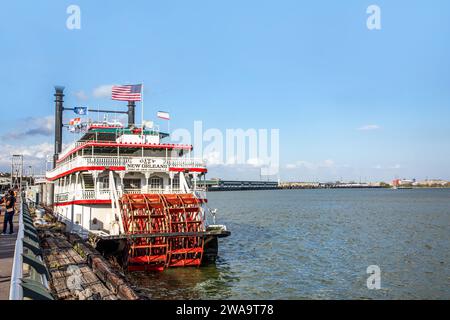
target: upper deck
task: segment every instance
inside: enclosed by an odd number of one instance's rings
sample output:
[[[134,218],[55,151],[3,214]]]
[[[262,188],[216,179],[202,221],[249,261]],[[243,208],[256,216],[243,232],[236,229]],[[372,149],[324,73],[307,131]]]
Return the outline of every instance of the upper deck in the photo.
[[[161,143],[162,140],[170,135],[155,129],[129,128],[124,128],[122,124],[94,123],[88,125],[87,131],[78,141],[71,144],[60,153],[58,159],[57,163],[61,163],[76,152],[91,147],[101,147],[105,148],[124,147],[132,148],[143,147],[150,147],[150,146],[163,148],[171,146],[169,144]]]
[[[177,171],[206,172],[206,163],[200,159],[194,159],[190,157],[190,153],[193,149],[191,145],[165,143],[160,141],[169,135],[155,130],[150,130],[139,128],[125,128],[121,126],[104,124],[92,124],[80,140],[70,145],[60,154],[54,169],[47,172],[46,179],[53,181],[70,174],[83,171],[102,171],[106,170],[139,172],[158,171]]]

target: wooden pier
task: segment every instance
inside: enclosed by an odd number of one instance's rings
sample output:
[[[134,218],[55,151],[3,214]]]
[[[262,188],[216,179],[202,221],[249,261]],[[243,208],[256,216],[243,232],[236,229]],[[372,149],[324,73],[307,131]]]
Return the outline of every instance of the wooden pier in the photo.
[[[44,260],[48,268],[51,275],[50,287],[56,300],[137,300],[139,298],[122,275],[121,275],[97,252],[76,235],[67,235],[54,231],[44,230],[40,232],[41,244],[43,250]]]
[[[53,216],[46,214],[44,219],[37,219],[29,208],[27,204],[20,204],[21,210],[14,217],[14,234],[1,236],[0,241],[0,300],[9,300],[11,289],[15,288],[14,300],[28,299],[83,300],[138,300],[139,298],[122,274],[117,270],[93,248],[78,236],[65,233],[65,226],[56,220]],[[37,289],[36,276],[38,279],[40,274],[44,274],[49,284]],[[23,233],[34,240],[24,239],[22,234],[23,247],[17,244],[17,233]],[[19,269],[17,269],[17,254],[22,256]],[[36,255],[34,259],[30,254],[30,249]],[[36,233],[30,232],[30,227],[34,227]],[[36,262],[40,265],[36,270]],[[24,289],[17,289],[17,282],[19,287]],[[29,229],[24,230],[24,225]],[[33,271],[38,270],[38,275]],[[22,294],[16,293],[23,290]]]
[[[88,266],[87,261],[76,252],[71,244],[62,235],[57,233],[46,232],[42,234],[41,245],[43,249],[44,259],[51,275],[50,285],[55,299],[60,300],[118,300],[113,292],[106,287],[95,274],[92,269]]]

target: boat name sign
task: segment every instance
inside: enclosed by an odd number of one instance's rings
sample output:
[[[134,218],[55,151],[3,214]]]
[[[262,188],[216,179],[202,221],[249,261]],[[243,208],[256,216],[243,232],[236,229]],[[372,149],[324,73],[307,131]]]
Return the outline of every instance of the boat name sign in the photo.
[[[150,159],[143,158],[139,159],[133,159],[129,162],[126,165],[126,170],[129,171],[138,171],[155,170],[159,170],[166,169],[166,171],[169,167],[169,165],[166,160],[160,159]]]

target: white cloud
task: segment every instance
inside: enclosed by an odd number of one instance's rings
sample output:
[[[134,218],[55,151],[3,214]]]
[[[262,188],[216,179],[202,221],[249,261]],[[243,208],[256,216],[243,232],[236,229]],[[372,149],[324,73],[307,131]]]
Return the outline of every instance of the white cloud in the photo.
[[[332,168],[336,167],[336,165],[334,161],[329,159],[326,160],[317,162],[311,162],[302,160],[294,163],[288,164],[286,165],[286,169],[291,169],[305,168],[309,170],[316,170],[322,168]]]
[[[234,155],[228,157],[224,162],[224,156],[222,152],[215,150],[207,152],[202,155],[203,160],[206,161],[208,166],[222,167],[237,168],[263,168],[268,166],[272,164],[265,159],[259,157],[255,157],[246,159],[238,159],[238,157]]]
[[[96,98],[104,98],[111,97],[111,93],[113,85],[111,84],[107,84],[109,85],[101,85],[97,87],[93,90],[93,96]]]
[[[323,161],[321,165],[322,167],[331,168],[329,167],[334,167],[335,165],[334,161],[332,160],[328,160],[330,159]]]
[[[84,101],[88,99],[88,97],[86,93],[82,90],[75,92],[74,94],[77,99],[81,101]]]
[[[391,169],[400,169],[403,167],[399,164],[394,164],[396,165],[384,166],[384,167],[380,165],[377,165],[372,168],[377,169],[383,169],[387,170],[386,169],[390,170]]]
[[[358,128],[358,130],[363,131],[367,131],[380,129],[380,126],[375,124],[371,124],[369,125],[365,125],[361,127]]]
[[[296,161],[298,162],[288,164],[286,165],[286,169],[290,169],[291,170],[296,169],[302,167],[309,167],[309,164],[311,163],[304,161]]]
[[[0,154],[0,168],[7,171],[10,170],[11,158],[13,154],[24,155],[24,167],[32,166],[35,168],[45,168],[47,156],[52,155],[54,151],[54,144],[46,143],[27,146],[19,145],[2,144],[2,151]]]
[[[238,160],[237,162],[237,157],[235,156],[230,156],[225,160],[227,161],[223,164],[229,166],[233,166],[237,164]]]
[[[207,163],[209,166],[220,165],[223,161],[220,152],[216,151],[212,151],[214,152],[210,152],[204,155],[203,158]]]
[[[247,164],[254,167],[262,167],[266,165],[268,165],[262,160],[264,159],[256,158],[251,158],[247,160]]]
[[[301,167],[308,169],[312,169],[316,168],[316,165],[310,162],[301,160],[294,163],[288,164],[286,166],[287,169],[292,169],[303,168]]]
[[[40,117],[42,118],[31,117],[23,119],[20,122],[17,126],[17,128],[24,128],[23,132],[18,130],[14,132],[10,132],[4,135],[3,134],[3,138],[9,139],[18,140],[26,139],[28,137],[39,136],[52,136],[54,131],[54,117],[52,116]]]

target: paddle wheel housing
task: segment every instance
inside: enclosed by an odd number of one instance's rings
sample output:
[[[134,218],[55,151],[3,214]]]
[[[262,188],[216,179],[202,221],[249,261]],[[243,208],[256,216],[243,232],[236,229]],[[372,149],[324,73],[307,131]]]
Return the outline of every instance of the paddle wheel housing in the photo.
[[[127,267],[128,271],[161,270],[172,267],[201,266],[204,249],[204,238],[198,233],[205,232],[205,221],[201,205],[201,201],[192,194],[124,194],[119,201],[122,216],[122,220],[125,234],[129,236],[127,258]]]

